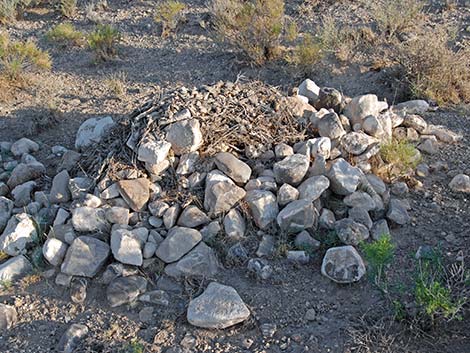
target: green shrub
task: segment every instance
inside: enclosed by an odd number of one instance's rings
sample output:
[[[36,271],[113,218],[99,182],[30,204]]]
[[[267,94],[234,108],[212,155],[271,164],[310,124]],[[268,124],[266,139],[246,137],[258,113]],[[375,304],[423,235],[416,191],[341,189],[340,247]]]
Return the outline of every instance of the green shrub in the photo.
[[[62,46],[75,45],[81,45],[83,42],[84,34],[79,31],[77,31],[73,25],[69,23],[62,23],[57,25],[50,30],[46,34],[46,39],[51,42],[54,42]]]
[[[417,166],[421,160],[421,156],[419,152],[411,143],[404,139],[401,140],[394,139],[381,145],[380,154],[382,158],[387,164],[386,168],[388,175],[388,179],[393,179],[393,178],[405,175]]]
[[[365,258],[369,266],[370,273],[376,284],[381,288],[384,283],[384,272],[386,267],[393,261],[394,255],[395,245],[392,243],[390,234],[383,234],[379,239],[371,243],[361,243],[361,248],[364,254],[364,258]]]
[[[99,24],[95,29],[88,37],[88,42],[91,49],[94,50],[97,61],[106,61],[116,57],[117,53],[116,46],[120,39],[120,34],[118,30],[109,25],[103,25]]]
[[[17,15],[17,6],[19,2],[18,0],[0,0],[0,24],[7,24],[15,20]]]
[[[294,47],[292,55],[287,60],[292,63],[296,66],[302,71],[307,74],[311,73],[313,65],[320,61],[322,58],[322,52],[321,45],[316,41],[315,41],[311,35],[307,34],[302,39],[301,43],[300,43]]]
[[[35,70],[33,69],[47,70],[51,68],[51,62],[49,54],[43,51],[36,46],[36,44],[30,41],[22,42],[11,42],[7,34],[0,34],[0,69],[3,76],[12,81],[17,81],[23,78],[23,74],[25,70]]]
[[[62,15],[67,18],[71,18],[75,16],[77,11],[77,0],[60,0],[59,3],[59,8]]]
[[[162,24],[162,36],[166,36],[176,29],[182,17],[182,12],[186,6],[179,1],[175,0],[167,0],[157,6],[156,10],[155,21]]]
[[[373,19],[376,23],[379,30],[389,38],[408,29],[412,28],[418,24],[423,12],[424,2],[420,0],[365,0],[367,6]]]
[[[212,10],[215,28],[220,38],[241,52],[254,64],[260,65],[279,56],[281,52],[280,46],[284,23],[284,0],[213,0],[212,5]]]

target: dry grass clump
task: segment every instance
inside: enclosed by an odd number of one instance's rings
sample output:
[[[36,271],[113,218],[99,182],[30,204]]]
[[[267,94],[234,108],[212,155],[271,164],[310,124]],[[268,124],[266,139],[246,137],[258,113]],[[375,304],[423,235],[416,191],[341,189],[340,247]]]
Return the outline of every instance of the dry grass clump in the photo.
[[[67,18],[71,18],[75,16],[77,12],[77,0],[60,0],[59,3],[59,8],[60,12],[63,16]]]
[[[20,42],[12,42],[7,34],[0,34],[0,74],[9,81],[14,82],[22,81],[24,72],[28,70],[49,70],[52,64],[48,53],[38,48],[32,41]]]
[[[97,61],[107,61],[117,56],[117,50],[116,46],[120,39],[120,35],[119,31],[110,25],[104,25],[100,24],[96,26],[94,31],[88,35],[88,43],[91,49],[94,50]]]
[[[291,55],[287,58],[289,62],[293,64],[303,72],[307,74],[311,73],[314,65],[320,61],[323,57],[323,53],[321,44],[313,38],[310,34],[305,34],[300,43],[295,46]]]
[[[464,102],[470,102],[470,48],[467,48],[454,51],[450,46],[448,33],[444,29],[439,29],[433,32],[428,32],[425,37],[422,36],[404,43],[398,50],[398,61],[403,69],[405,78],[410,88],[411,93],[415,96],[433,100],[440,104],[456,104]]]
[[[404,139],[400,140],[394,139],[381,145],[380,154],[381,158],[387,163],[386,168],[386,173],[385,177],[389,180],[393,180],[394,178],[404,176],[411,172],[419,163],[421,160],[421,156],[419,152],[411,143]]]
[[[418,25],[423,13],[424,2],[421,0],[364,0],[366,6],[370,9],[370,13],[373,19],[376,23],[379,30],[389,38],[393,36]]]
[[[18,0],[0,0],[0,24],[7,24],[13,22],[16,18],[17,14],[17,10]]]
[[[211,7],[216,31],[221,39],[243,53],[253,64],[260,65],[279,56],[280,52],[281,36],[283,32],[284,24],[284,4],[283,0],[213,0]]]
[[[107,90],[113,95],[117,97],[122,97],[126,91],[126,82],[127,78],[125,73],[123,72],[117,72],[119,73],[114,73],[109,76],[105,81],[105,85]]]
[[[182,18],[182,12],[187,6],[181,2],[177,0],[167,0],[157,6],[156,10],[155,21],[162,24],[162,36],[164,37],[168,35],[177,28],[178,24]]]
[[[64,47],[69,46],[78,46],[84,43],[84,34],[74,28],[73,24],[67,23],[62,23],[57,25],[50,30],[46,34],[46,38],[48,41],[56,43]]]

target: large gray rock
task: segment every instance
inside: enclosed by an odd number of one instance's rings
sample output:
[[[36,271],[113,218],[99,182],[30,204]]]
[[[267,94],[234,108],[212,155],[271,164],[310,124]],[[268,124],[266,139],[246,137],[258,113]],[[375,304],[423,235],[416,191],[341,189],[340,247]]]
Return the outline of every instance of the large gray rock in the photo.
[[[455,192],[470,193],[470,176],[463,174],[458,174],[453,178],[449,184],[450,189]],[[0,230],[1,228],[1,222],[0,224]]]
[[[137,156],[138,160],[152,164],[158,164],[163,162],[167,158],[171,145],[169,142],[162,140],[156,140],[152,137],[148,136],[140,144],[138,149]]]
[[[176,263],[168,264],[165,268],[165,273],[170,276],[177,278],[187,276],[200,276],[205,278],[209,278],[213,276],[218,272],[220,265],[215,253],[212,248],[201,242],[194,248],[177,262]]]
[[[324,191],[328,189],[330,182],[328,178],[324,176],[314,176],[307,179],[298,187],[299,195],[299,199],[303,199],[308,200],[313,202],[321,196]]]
[[[286,184],[296,185],[300,183],[306,174],[308,170],[309,164],[309,158],[304,155],[300,154],[295,154],[285,158],[281,161],[274,164],[273,169],[274,175],[277,183],[281,184],[288,183]]]
[[[0,196],[0,232],[2,232],[11,216],[14,205],[13,201],[12,201],[7,198],[3,196]]]
[[[298,233],[308,228],[316,227],[318,216],[318,214],[311,201],[305,200],[297,200],[290,203],[283,209],[279,213],[277,217],[277,222],[282,231],[289,233]]]
[[[70,275],[75,276],[94,277],[105,263],[109,256],[110,252],[109,245],[102,241],[92,237],[86,236],[83,236],[76,238],[68,249],[64,260],[61,266],[61,272]]]
[[[237,239],[243,238],[245,234],[246,227],[246,223],[243,217],[240,212],[235,209],[231,209],[224,218],[224,228],[226,235],[232,238]]]
[[[196,150],[195,152],[186,153],[181,156],[176,170],[176,174],[181,175],[186,175],[190,174],[194,172],[196,168],[196,165],[200,157],[199,158],[199,154]]]
[[[109,223],[114,224],[128,225],[130,216],[129,209],[125,207],[110,207],[105,210],[105,215],[106,219]]]
[[[0,250],[9,255],[14,256],[25,253],[27,246],[38,240],[38,235],[35,223],[31,217],[25,213],[21,213],[10,218],[0,238]]]
[[[21,138],[13,143],[11,146],[10,150],[13,155],[17,157],[19,157],[23,155],[24,154],[28,154],[30,153],[39,151],[39,145],[35,142],[27,138]]]
[[[361,257],[354,247],[349,245],[347,246],[335,247],[328,249],[323,259],[321,270],[322,274],[337,283],[351,283],[359,281],[365,273],[366,269],[363,261]]]
[[[58,239],[54,238],[50,238],[46,240],[43,246],[42,251],[44,257],[51,265],[55,266],[59,266],[62,262],[65,256],[68,246],[67,244]]]
[[[199,120],[195,119],[190,119],[176,122],[170,125],[168,129],[166,138],[168,142],[170,142],[173,150],[176,155],[180,155],[191,152],[197,151],[203,142],[203,138],[201,133]]]
[[[147,178],[139,178],[138,179],[126,180],[121,180],[117,183],[119,190],[121,196],[127,203],[132,210],[139,212],[143,210],[148,201],[150,197],[150,184]]]
[[[357,246],[361,242],[369,238],[369,230],[365,225],[358,223],[353,220],[349,218],[345,218],[340,220],[335,223],[335,230],[338,237],[344,244]]]
[[[88,328],[86,325],[78,324],[72,324],[65,332],[61,338],[58,344],[57,348],[57,352],[64,353],[73,353],[79,345],[80,341],[86,337],[88,333]]]
[[[33,271],[33,268],[30,262],[22,255],[17,256],[13,257],[4,262],[0,264],[0,281],[12,281],[17,280],[27,275]]]
[[[85,207],[78,207],[72,210],[72,223],[75,230],[79,232],[95,232],[97,231],[104,232],[108,230],[109,226],[105,216],[105,210],[101,209],[84,206]]]
[[[299,197],[299,191],[294,187],[288,184],[283,184],[278,190],[277,195],[277,199],[278,203],[280,206],[284,206],[289,203],[298,199]]]
[[[363,175],[361,171],[357,168],[350,165],[347,161],[342,158],[338,158],[332,165],[327,175],[330,181],[330,187],[336,194],[341,195],[348,195],[354,192],[357,188],[361,181]]]
[[[228,211],[244,197],[246,193],[243,189],[239,187],[229,178],[219,171],[212,171],[207,175],[206,182],[204,203],[204,207],[212,217]]]
[[[308,98],[310,104],[313,104],[318,100],[320,91],[320,87],[316,85],[316,83],[310,79],[306,79],[299,85],[298,90],[298,94]]]
[[[250,179],[251,173],[251,169],[248,165],[237,158],[233,154],[226,152],[219,152],[215,157],[215,162],[219,170],[220,170],[234,181],[239,184],[244,184]]]
[[[173,227],[168,233],[165,239],[159,246],[156,252],[156,256],[166,263],[170,263],[174,262],[178,260],[186,254],[198,244],[202,240],[202,236],[200,232],[194,229],[187,228],[183,227]]]
[[[70,201],[71,197],[69,186],[70,177],[68,171],[64,170],[59,173],[53,178],[52,186],[50,192],[49,199],[51,203],[64,203]]]
[[[27,163],[19,163],[13,170],[7,182],[7,184],[11,190],[17,186],[29,181],[39,178],[45,174],[46,170],[43,164],[38,162]]]
[[[358,96],[352,99],[346,106],[344,110],[344,115],[348,117],[350,121],[352,126],[355,124],[361,124],[364,118],[368,116],[378,116],[380,112],[387,109],[389,105],[385,102],[379,102],[377,96],[372,94],[368,94],[366,95]]]
[[[111,117],[107,116],[102,118],[91,118],[82,123],[77,133],[75,143],[75,148],[79,150],[83,149],[95,143],[99,143],[104,135],[110,131],[114,127],[115,123]]]
[[[392,107],[393,111],[397,113],[412,114],[422,114],[428,111],[429,107],[430,107],[428,103],[426,101],[422,100],[410,100],[412,101],[408,101],[400,103]]]
[[[13,197],[14,201],[14,205],[17,207],[24,207],[28,205],[32,200],[31,199],[31,195],[36,186],[36,182],[34,181],[29,181],[15,187],[12,191],[11,194]]]
[[[376,208],[376,204],[374,200],[368,193],[361,191],[356,191],[351,194],[347,196],[343,199],[344,204],[345,204],[350,207],[356,207],[361,208],[367,211],[370,211],[375,209]]]
[[[415,115],[407,114],[404,118],[403,124],[402,125],[409,128],[412,128],[418,132],[418,133],[423,134],[427,129],[427,124],[425,120],[420,116],[419,115]]]
[[[183,227],[194,228],[206,224],[210,222],[210,218],[202,211],[198,207],[193,205],[189,205],[184,209],[179,217],[177,224]]]
[[[107,299],[111,307],[115,307],[135,301],[139,296],[141,294],[145,292],[147,287],[147,280],[141,276],[133,275],[126,277],[119,277],[113,280],[109,285],[106,291]]]
[[[142,242],[130,231],[123,229],[115,229],[111,234],[111,240],[110,244],[112,253],[115,259],[120,262],[126,264],[138,266],[142,266],[143,261]]]
[[[197,327],[215,329],[224,329],[244,321],[251,315],[249,310],[234,288],[216,283],[212,282],[200,296],[191,300],[188,307],[187,315],[187,319],[190,324]]]
[[[387,221],[384,219],[380,219],[382,220],[379,220],[374,223],[370,232],[372,237],[374,240],[378,240],[382,237],[391,234],[388,225]]]
[[[3,332],[11,328],[16,324],[17,320],[17,312],[15,308],[15,307],[7,305],[0,303],[0,329]]]
[[[333,140],[340,138],[347,133],[344,129],[340,119],[336,113],[329,113],[324,116],[319,120],[318,125],[319,135],[322,137],[327,137]]]
[[[359,155],[366,151],[371,145],[378,142],[378,140],[362,132],[352,132],[343,136],[341,140],[341,144],[345,151],[353,155]]]
[[[272,223],[276,218],[279,212],[276,196],[269,191],[259,190],[251,190],[247,192],[245,199],[249,207],[253,218],[255,223],[260,229],[264,229]]]
[[[386,217],[390,220],[397,224],[402,225],[406,224],[406,223],[410,222],[411,218],[408,213],[406,204],[401,200],[399,199],[392,198],[390,201],[387,212]]]

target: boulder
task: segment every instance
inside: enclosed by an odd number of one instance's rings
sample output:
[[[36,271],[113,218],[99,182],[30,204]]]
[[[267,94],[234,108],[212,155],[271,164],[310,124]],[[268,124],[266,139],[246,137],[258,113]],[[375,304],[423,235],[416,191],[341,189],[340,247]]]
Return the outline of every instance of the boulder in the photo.
[[[228,211],[240,201],[246,194],[245,190],[239,187],[229,178],[219,171],[216,170],[211,172],[207,175],[206,182],[204,203],[204,207],[212,217]]]
[[[33,272],[33,268],[30,262],[22,254],[17,256],[13,257],[0,264],[0,281],[12,281],[20,279]]]
[[[246,228],[246,224],[245,220],[238,210],[232,209],[224,216],[224,228],[226,235],[230,237],[235,239],[239,239],[244,237]]]
[[[115,229],[111,234],[111,240],[110,244],[112,253],[115,259],[120,262],[126,264],[138,266],[141,266],[143,262],[142,241],[137,238],[132,232],[124,229]]]
[[[63,170],[54,177],[52,182],[52,186],[50,192],[49,199],[51,203],[64,203],[70,201],[71,197],[69,186],[70,177],[68,172],[65,170]]]
[[[280,206],[284,206],[289,203],[298,199],[299,197],[299,191],[294,187],[288,184],[283,184],[278,190],[277,195],[277,199],[278,203]]]
[[[119,190],[121,196],[127,203],[131,209],[137,212],[142,211],[144,207],[147,203],[150,197],[149,187],[150,187],[148,179],[144,178],[139,178],[137,179],[125,180],[121,180],[117,183]]]
[[[210,222],[210,218],[202,211],[198,207],[193,205],[189,205],[184,209],[179,217],[177,224],[183,227],[194,228],[199,226],[204,225]]]
[[[250,209],[253,219],[256,224],[260,229],[264,229],[271,224],[271,222],[275,220],[279,212],[276,196],[269,191],[259,190],[251,190],[246,193],[245,199]]]
[[[319,92],[318,99],[314,104],[315,109],[321,109],[323,108],[328,109],[332,109],[338,113],[342,110],[342,103],[343,99],[342,95],[339,91],[334,88],[326,87],[322,87]]]
[[[348,117],[350,121],[352,126],[355,124],[362,124],[362,121],[368,116],[378,116],[380,112],[387,109],[389,105],[385,102],[379,102],[377,96],[372,94],[368,94],[355,97],[347,104],[344,110],[344,115]]]
[[[298,187],[299,195],[299,199],[303,199],[308,200],[312,202],[316,200],[321,196],[323,192],[329,188],[330,182],[328,178],[324,176],[314,176],[307,179]]]
[[[14,306],[7,305],[0,303],[0,330],[5,333],[7,329],[8,330],[11,329],[17,322],[17,312]]]
[[[392,198],[390,201],[388,208],[387,215],[386,214],[387,218],[388,219],[399,225],[403,225],[407,223],[411,220],[411,218],[408,213],[407,208],[407,207],[403,201],[399,199]]]
[[[102,118],[91,118],[82,123],[77,133],[75,143],[75,149],[80,150],[90,146],[95,143],[99,143],[104,135],[108,133],[115,125],[115,123],[111,117],[107,116]]]
[[[174,262],[178,260],[186,254],[198,244],[202,240],[202,236],[200,232],[194,229],[182,227],[173,227],[168,233],[166,237],[157,249],[156,256],[166,263],[170,263]]]
[[[170,142],[173,150],[176,155],[180,155],[191,152],[197,151],[203,142],[203,138],[201,133],[199,120],[195,119],[189,119],[176,122],[170,125],[167,131],[166,141]]]
[[[35,142],[27,138],[21,138],[13,143],[11,146],[10,150],[12,154],[16,157],[20,157],[24,154],[28,154],[30,153],[39,151],[39,145]]]
[[[215,163],[220,170],[238,184],[245,184],[250,179],[251,173],[251,169],[248,165],[237,158],[233,154],[226,152],[219,152],[215,157]]]
[[[281,161],[274,164],[273,169],[274,175],[277,183],[281,184],[288,183],[286,184],[296,185],[300,183],[306,174],[308,170],[309,164],[309,158],[304,155],[300,154],[295,154],[285,158]]]
[[[33,191],[36,187],[36,182],[32,181],[28,181],[28,182],[21,184],[17,186],[12,190],[11,194],[13,197],[14,201],[14,205],[17,207],[24,207],[28,205],[32,200],[31,199],[31,195]]]
[[[453,192],[470,193],[470,176],[463,174],[457,174],[459,175],[454,176],[450,183],[449,182],[449,186]]]
[[[361,257],[354,247],[348,245],[346,246],[334,247],[327,250],[322,262],[321,273],[336,283],[351,283],[359,281],[366,272],[366,268]]]
[[[7,182],[8,187],[12,190],[17,186],[29,181],[37,179],[43,176],[47,172],[43,164],[38,162],[27,164],[23,163],[19,163],[13,170]]]
[[[201,242],[188,253],[181,258],[178,262],[169,264],[165,268],[165,273],[170,276],[178,278],[188,276],[198,276],[206,278],[210,278],[218,272],[220,265],[216,255],[212,248],[208,246],[203,242]]]
[[[106,220],[105,212],[106,211],[102,209],[85,206],[83,207],[78,207],[72,210],[72,224],[75,230],[79,232],[105,232],[109,229],[109,225]]]
[[[298,233],[308,228],[312,228],[316,227],[318,215],[318,213],[314,207],[312,202],[307,200],[297,200],[290,203],[283,209],[279,213],[277,217],[277,222],[282,231],[289,233]]]
[[[201,295],[191,300],[188,306],[187,315],[187,319],[190,324],[197,327],[213,329],[224,329],[244,321],[251,315],[249,310],[234,288],[214,282],[212,282]]]
[[[317,86],[315,82],[309,79],[306,79],[299,85],[298,90],[298,94],[302,96],[307,97],[310,104],[313,104],[318,100],[320,91],[320,87]]]
[[[108,244],[95,238],[87,236],[76,237],[68,249],[64,260],[61,266],[61,272],[66,274],[75,276],[94,277],[106,262],[110,253],[110,249]]]
[[[115,279],[111,282],[107,288],[106,293],[107,299],[111,307],[116,307],[125,304],[130,303],[138,299],[139,295],[145,292],[147,287],[147,280],[141,276],[134,275],[130,276],[124,277],[119,277]]]
[[[339,195],[348,195],[354,192],[360,184],[363,173],[357,168],[350,165],[347,161],[342,158],[338,158],[332,165],[327,175],[330,181],[330,187],[332,191]]]
[[[59,266],[62,262],[64,258],[67,251],[68,245],[60,240],[55,238],[50,238],[46,240],[43,246],[42,251],[44,257],[51,265],[55,266]]]
[[[335,222],[335,230],[338,237],[344,244],[357,246],[361,242],[369,238],[369,230],[365,225],[358,223],[353,220],[349,218],[345,218]]]
[[[336,113],[329,113],[324,116],[319,120],[318,125],[318,129],[320,137],[326,137],[332,140],[338,139],[345,135],[346,133],[339,117]]]
[[[343,200],[343,203],[350,207],[355,207],[363,209],[366,211],[370,211],[375,209],[376,208],[376,204],[374,200],[368,193],[361,191],[356,191],[351,194],[346,196]]]
[[[378,140],[362,132],[352,132],[343,136],[341,140],[341,144],[345,151],[353,155],[360,155],[368,149],[371,144],[379,142]]]
[[[11,217],[6,226],[0,238],[0,250],[11,256],[19,255],[25,253],[28,246],[38,240],[38,235],[35,223],[29,215],[25,213],[21,213]]]

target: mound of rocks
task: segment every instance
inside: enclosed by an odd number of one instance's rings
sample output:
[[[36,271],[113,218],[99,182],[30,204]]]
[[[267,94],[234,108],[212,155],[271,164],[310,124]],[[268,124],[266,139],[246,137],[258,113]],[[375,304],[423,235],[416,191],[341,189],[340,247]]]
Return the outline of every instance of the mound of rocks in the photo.
[[[70,287],[73,301],[85,301],[88,281],[93,279],[105,286],[110,306],[119,306],[138,300],[167,306],[171,300],[164,283],[169,277],[176,281],[191,275],[212,279],[223,267],[212,245],[218,241],[233,244],[226,252],[226,261],[247,265],[247,270],[261,280],[267,280],[272,272],[269,262],[281,233],[290,238],[297,248],[286,252],[286,260],[305,264],[320,246],[319,234],[334,231],[343,246],[327,249],[320,272],[336,283],[352,283],[360,280],[366,269],[356,246],[361,242],[377,239],[390,232],[389,228],[408,223],[410,206],[406,199],[407,185],[399,182],[389,185],[372,172],[372,161],[380,160],[380,143],[403,137],[416,141],[417,152],[432,153],[438,148],[438,141],[451,142],[458,140],[458,135],[441,127],[427,124],[421,116],[429,107],[425,101],[410,101],[391,107],[372,94],[349,99],[332,88],[318,88],[313,81],[307,80],[300,85],[297,94],[285,100],[286,107],[309,134],[304,139],[233,149],[221,142],[219,151],[208,156],[203,153],[207,134],[203,133],[207,123],[190,103],[186,108],[181,100],[172,119],[159,119],[148,106],[141,109],[144,113],[139,118],[153,119],[152,129],[136,130],[126,142],[126,152],[141,164],[128,165],[95,180],[82,173],[71,173],[80,161],[80,153],[55,146],[52,152],[60,156],[57,172],[49,186],[43,187],[46,168],[31,155],[41,147],[29,139],[1,143],[0,194],[0,251],[9,257],[0,264],[0,280],[18,279],[32,271],[32,266],[24,255],[41,248],[44,259],[57,269],[56,284]],[[246,320],[251,313],[234,288],[213,281],[201,295],[190,302],[187,317],[192,325],[208,328],[225,328]],[[117,124],[108,117],[88,120],[79,128],[75,145],[82,152],[107,136]],[[153,268],[163,268],[163,275],[156,278],[156,289],[138,269],[154,273]],[[451,183],[451,189],[468,191],[468,177],[457,176]],[[242,245],[246,239],[255,236],[259,242],[254,255]],[[47,232],[45,244],[40,244],[37,223]],[[254,227],[256,234],[247,232]],[[208,111],[205,115],[221,113]]]

